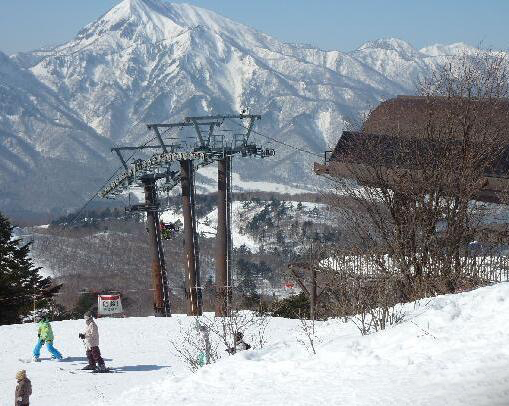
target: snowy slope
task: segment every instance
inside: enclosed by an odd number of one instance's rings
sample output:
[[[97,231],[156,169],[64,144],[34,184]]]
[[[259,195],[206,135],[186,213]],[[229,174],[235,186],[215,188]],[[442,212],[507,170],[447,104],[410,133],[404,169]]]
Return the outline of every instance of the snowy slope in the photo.
[[[82,195],[74,196],[77,190],[90,188],[90,178],[99,174],[98,167],[104,166],[104,156],[110,145],[109,141],[101,137],[72,110],[59,95],[39,81],[31,72],[23,69],[12,60],[0,52],[0,187],[3,191],[0,195],[0,207],[14,207],[18,209],[27,209],[44,206],[52,208],[56,201],[62,200],[79,204],[82,200]],[[79,179],[74,178],[85,172],[87,177]]]
[[[217,230],[217,218],[218,214],[217,209],[215,209],[203,217],[198,219],[197,232],[208,238],[215,238]],[[250,236],[240,232],[240,226],[238,221],[233,221],[232,236],[232,242],[234,247],[237,248],[244,245],[253,252],[257,252],[259,248],[259,244]],[[184,221],[182,212],[178,213],[172,210],[167,210],[161,214],[160,218],[163,223],[174,223],[179,221],[182,225]],[[232,205],[232,216],[234,220],[240,219],[242,202],[236,200]]]
[[[75,371],[84,364],[83,349],[77,335],[84,321],[54,322],[55,344],[71,360],[60,363],[44,360],[39,364],[23,364],[17,360],[21,357],[28,357],[35,338],[35,325],[0,326],[0,406],[11,404],[15,384],[14,375],[18,369],[26,368],[34,386],[33,404],[70,405],[86,404],[135,406],[153,404],[188,405],[413,405],[452,405],[501,406],[509,404],[509,350],[507,344],[507,315],[509,311],[509,284],[501,284],[466,293],[438,297],[417,306],[404,306],[405,318],[403,323],[385,331],[362,337],[353,325],[333,320],[317,323],[317,355],[313,356],[298,341],[302,336],[296,320],[272,319],[267,332],[268,343],[263,349],[241,353],[231,357],[225,355],[223,359],[192,374],[170,349],[169,340],[179,338],[179,323],[193,323],[192,319],[180,316],[169,319],[151,318],[100,319],[101,348],[108,365],[117,369],[118,374],[96,375]],[[245,334],[252,341],[251,331]]]
[[[147,139],[145,123],[181,120],[184,115],[239,112],[243,109],[264,115],[258,130],[281,141],[321,154],[335,143],[345,125],[359,121],[363,114],[383,100],[398,94],[413,93],[415,80],[444,58],[443,53],[457,53],[467,48],[461,44],[431,47],[418,51],[402,40],[386,39],[367,43],[354,52],[326,51],[308,46],[288,44],[210,11],[185,4],[173,4],[160,0],[124,0],[103,16],[83,28],[72,41],[55,47],[0,58],[0,73],[5,65],[19,77],[28,77],[24,88],[15,88],[1,80],[0,89],[13,102],[0,104],[0,133],[8,133],[9,141],[0,145],[0,156],[16,155],[22,142],[26,151],[37,151],[38,162],[32,166],[22,162],[28,176],[18,187],[8,177],[0,180],[7,197],[0,201],[0,207],[18,207],[38,211],[77,206],[108,177],[115,160],[108,151],[112,145],[139,144]],[[276,149],[277,157],[263,162],[239,159],[234,169],[249,190],[255,187],[279,189],[289,186],[293,189],[314,190],[317,179],[312,172],[312,162],[321,157],[302,153],[259,137],[257,143]],[[36,188],[40,199],[30,199],[30,188]],[[39,110],[45,111],[37,120],[29,117]],[[25,100],[20,96],[30,91],[36,94]],[[61,185],[73,182],[71,191]]]

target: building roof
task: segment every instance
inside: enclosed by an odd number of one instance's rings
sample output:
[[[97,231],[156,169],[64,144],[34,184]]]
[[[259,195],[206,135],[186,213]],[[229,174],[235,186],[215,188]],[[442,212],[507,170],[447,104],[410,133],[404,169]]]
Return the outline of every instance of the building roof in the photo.
[[[489,165],[483,168],[482,191],[475,196],[475,200],[495,202],[500,202],[503,194],[509,192],[509,100],[497,99],[490,102],[474,102],[461,99],[433,98],[400,96],[382,103],[369,115],[360,132],[344,131],[334,150],[327,156],[325,164],[315,163],[315,174],[354,179],[358,182],[367,186],[380,186],[380,170],[390,185],[392,181],[395,189],[398,184],[398,178],[410,172],[415,176],[428,162],[446,162],[451,171],[459,170],[461,161],[457,159],[464,147],[462,119],[466,112],[477,115],[472,125],[479,127],[469,132],[478,135],[478,139],[473,141],[473,145],[479,145],[478,151],[489,151],[489,156],[478,155],[477,160],[490,160]]]
[[[429,130],[427,126],[431,124],[435,125],[434,134],[437,134],[436,127],[443,126],[443,138],[461,138],[463,134],[460,126],[462,117],[466,112],[475,118],[474,122],[481,126],[487,122],[492,130],[509,132],[509,99],[484,99],[478,102],[472,99],[439,97],[407,96],[399,96],[381,103],[369,114],[362,128],[362,132],[412,138],[428,138]],[[452,122],[458,125],[453,128],[450,128]],[[483,129],[479,128],[479,132]]]

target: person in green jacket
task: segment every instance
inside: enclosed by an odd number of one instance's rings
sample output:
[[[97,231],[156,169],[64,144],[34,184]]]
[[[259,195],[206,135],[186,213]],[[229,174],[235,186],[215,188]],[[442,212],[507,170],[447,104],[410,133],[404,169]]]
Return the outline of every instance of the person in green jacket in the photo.
[[[63,358],[61,353],[53,346],[54,337],[53,332],[51,326],[47,317],[43,317],[39,322],[38,327],[38,341],[33,351],[33,360],[39,363],[40,359],[40,351],[43,345],[46,343],[47,348],[51,355],[52,355],[52,359],[60,360]]]

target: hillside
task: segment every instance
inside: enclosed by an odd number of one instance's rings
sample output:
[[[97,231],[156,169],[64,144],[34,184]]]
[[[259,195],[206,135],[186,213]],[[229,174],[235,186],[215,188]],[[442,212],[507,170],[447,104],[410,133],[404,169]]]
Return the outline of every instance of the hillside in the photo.
[[[106,211],[92,220],[91,214],[83,213],[87,220],[77,220],[71,228],[54,225],[20,228],[16,229],[16,235],[31,243],[31,256],[37,265],[43,267],[42,272],[57,279],[64,284],[58,302],[70,308],[76,304],[76,291],[86,288],[91,290],[114,289],[127,293],[129,301],[128,309],[131,315],[142,316],[152,314],[150,295],[150,259],[144,222],[128,216],[121,210],[114,212]],[[326,242],[336,235],[330,212],[320,203],[281,201],[274,198],[270,200],[257,199],[233,202],[232,211],[233,224],[232,235],[233,252],[232,261],[234,283],[237,288],[248,286],[267,296],[284,296],[291,292],[282,289],[288,278],[286,271],[288,262],[299,255],[307,239],[312,238],[318,232]],[[162,223],[180,223],[179,231],[169,239],[163,241],[169,281],[174,294],[174,309],[184,297],[184,266],[182,225],[183,219],[179,199],[175,199],[171,208],[160,215]],[[216,196],[203,196],[197,204],[201,278],[205,286],[213,281],[215,276],[215,239],[217,224]]]
[[[335,320],[316,323],[317,355],[313,355],[298,341],[303,337],[297,320],[270,319],[264,348],[241,353],[230,357],[219,348],[223,358],[215,364],[206,366],[193,375],[171,349],[170,340],[183,340],[180,330],[194,324],[194,320],[179,315],[168,319],[154,318],[98,319],[102,351],[108,365],[116,370],[116,374],[100,375],[77,371],[84,363],[83,349],[77,335],[83,325],[83,320],[54,322],[55,344],[70,359],[61,363],[45,360],[38,364],[23,364],[17,359],[29,357],[36,336],[34,324],[0,326],[0,355],[2,362],[0,373],[1,405],[10,404],[15,384],[14,373],[24,367],[33,383],[34,393],[31,401],[35,404],[67,405],[74,404],[123,405],[169,404],[174,405],[332,405],[452,405],[500,406],[509,404],[509,356],[506,340],[509,287],[507,283],[458,294],[439,297],[402,307],[403,322],[384,331],[362,337],[352,322],[346,323]],[[256,345],[255,330],[246,331],[246,340]]]

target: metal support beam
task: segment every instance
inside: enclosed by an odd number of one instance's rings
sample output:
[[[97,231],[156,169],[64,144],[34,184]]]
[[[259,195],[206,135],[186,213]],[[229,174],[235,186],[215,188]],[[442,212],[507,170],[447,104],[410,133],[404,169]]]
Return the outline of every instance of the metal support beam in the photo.
[[[120,148],[112,148],[112,151],[115,151],[121,162],[125,169],[126,170],[128,170],[128,166],[122,155],[120,151]]]
[[[247,129],[247,133],[245,135],[245,145],[247,145],[250,135],[254,125],[255,119],[255,117],[250,117],[250,121]]]
[[[207,145],[210,146],[210,144],[213,134],[214,126],[215,128],[216,124],[210,124],[209,130],[208,137]]]
[[[171,316],[169,294],[163,249],[162,244],[160,230],[159,218],[157,210],[158,204],[155,183],[155,177],[148,177],[143,180],[145,196],[145,205],[148,209],[146,210],[147,214],[147,229],[149,236],[149,246],[151,257],[152,283],[154,291],[153,302],[154,316]]]
[[[166,128],[171,128],[188,126],[192,126],[193,124],[185,122],[182,122],[178,123],[155,123],[147,124],[147,129],[151,130],[157,127]]]
[[[205,146],[202,134],[200,129],[199,124],[196,120],[192,120],[192,124],[193,123],[199,140],[202,147]]]
[[[181,122],[179,123],[157,123],[147,124],[147,129],[151,130],[157,128],[155,127],[166,128],[185,127],[194,126],[195,124],[191,122]],[[210,125],[219,126],[220,124],[219,122],[215,121],[211,122],[202,122],[198,123],[198,125],[203,126]]]
[[[195,120],[190,120],[186,122],[176,123],[160,123],[147,124],[147,128],[154,131],[160,143],[160,146],[163,150],[163,152],[167,152],[167,147],[164,143],[160,133],[159,128],[191,127],[190,126],[196,127],[195,128],[201,147],[207,147],[210,143],[210,137],[213,131],[213,126],[219,126],[222,124],[216,121],[199,122]],[[209,126],[209,139],[208,143],[205,143],[200,127],[201,126]]]
[[[261,115],[244,114],[239,114],[235,115],[221,115],[201,116],[197,116],[185,117],[185,122],[189,122],[193,120],[214,120],[231,119],[235,119],[254,118],[259,120],[261,119]]]
[[[160,143],[162,149],[164,153],[168,152],[161,135],[157,126],[154,126],[153,128]]]
[[[231,271],[230,267],[231,251],[230,207],[229,201],[230,199],[230,170],[231,156],[226,156],[218,162],[218,184],[217,201],[218,213],[216,243],[216,253],[215,257],[216,267],[216,277],[215,279],[216,289],[215,316],[226,316],[230,310],[232,291],[231,286]]]
[[[187,314],[191,316],[197,316],[202,314],[202,294],[200,282],[199,265],[199,256],[196,231],[194,184],[194,169],[192,160],[180,160],[181,172],[181,178],[182,198],[184,222],[184,237],[185,265],[186,288],[187,310]]]
[[[131,147],[133,146],[120,147],[112,148],[111,151],[137,150],[152,149],[161,149],[161,145],[142,145],[144,146]],[[181,146],[177,144],[165,144],[165,147],[168,148],[173,149]]]

